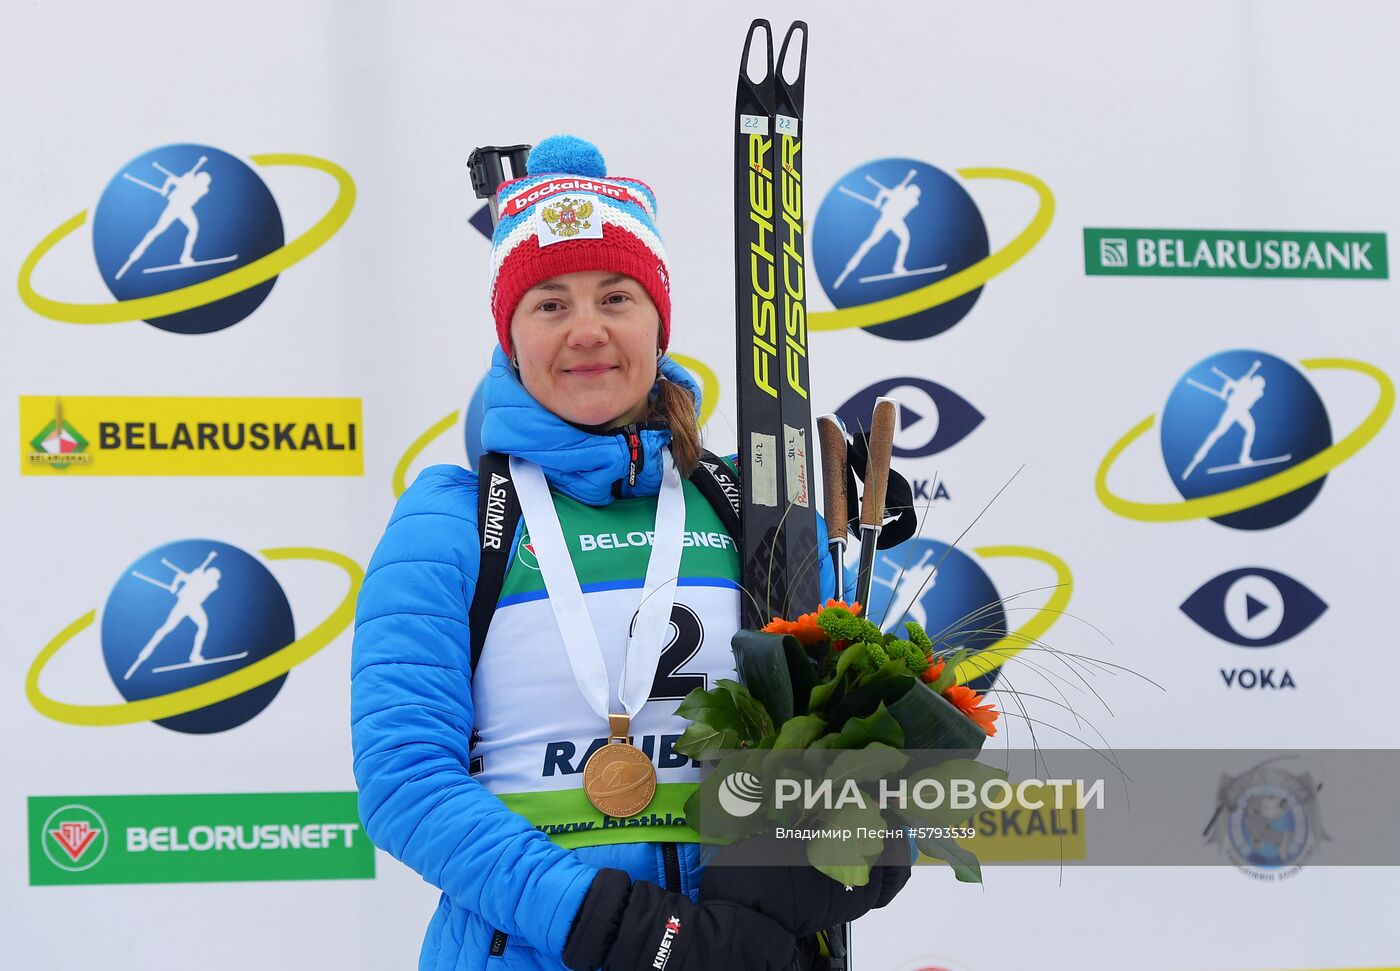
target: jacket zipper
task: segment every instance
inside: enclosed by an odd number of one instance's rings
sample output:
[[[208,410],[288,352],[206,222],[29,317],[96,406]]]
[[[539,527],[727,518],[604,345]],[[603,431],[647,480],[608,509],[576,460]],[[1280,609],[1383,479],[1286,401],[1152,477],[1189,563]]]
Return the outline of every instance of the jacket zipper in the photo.
[[[665,882],[663,889],[680,893],[685,893],[681,883],[680,867],[676,843],[664,842],[661,845],[664,866]]]

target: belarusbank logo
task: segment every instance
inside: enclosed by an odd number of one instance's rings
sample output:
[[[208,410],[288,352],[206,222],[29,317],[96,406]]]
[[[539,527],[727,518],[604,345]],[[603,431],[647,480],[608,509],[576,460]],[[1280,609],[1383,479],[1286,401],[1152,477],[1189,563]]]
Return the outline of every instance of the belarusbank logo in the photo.
[[[1085,268],[1086,275],[1151,276],[1199,276],[1357,279],[1388,279],[1388,256],[1384,233],[1358,232],[1084,228]]]
[[[323,793],[254,793],[182,795],[29,797],[28,801],[30,886],[328,879],[373,879],[375,850],[359,824],[356,792]]]

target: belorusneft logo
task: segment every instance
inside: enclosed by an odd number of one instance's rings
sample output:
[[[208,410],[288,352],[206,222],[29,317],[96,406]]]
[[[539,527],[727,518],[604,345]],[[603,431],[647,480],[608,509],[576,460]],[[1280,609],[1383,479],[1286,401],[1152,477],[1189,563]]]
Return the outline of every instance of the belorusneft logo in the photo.
[[[1146,276],[1217,276],[1240,277],[1369,279],[1388,279],[1387,241],[1384,233],[1352,232],[1093,228],[1084,228],[1085,271],[1087,275]]]
[[[20,402],[21,475],[363,475],[362,406],[360,398],[182,397],[21,395]]]
[[[115,884],[313,879],[369,879],[374,877],[374,850],[358,822],[356,793],[300,793],[53,797],[28,798],[30,885]]]

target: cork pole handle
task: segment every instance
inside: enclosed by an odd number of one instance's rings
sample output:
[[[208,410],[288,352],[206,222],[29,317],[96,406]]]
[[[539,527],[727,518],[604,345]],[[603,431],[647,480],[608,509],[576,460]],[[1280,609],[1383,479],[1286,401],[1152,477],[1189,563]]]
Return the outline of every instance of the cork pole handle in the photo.
[[[885,503],[894,434],[898,418],[898,404],[893,398],[879,397],[874,407],[868,444],[868,459],[864,485],[863,502],[860,520],[862,526],[880,527],[884,520]]]
[[[823,415],[817,419],[818,435],[821,450],[824,488],[824,505],[828,534],[834,542],[839,538],[844,542],[849,517],[846,487],[847,443],[844,427],[836,415]]]

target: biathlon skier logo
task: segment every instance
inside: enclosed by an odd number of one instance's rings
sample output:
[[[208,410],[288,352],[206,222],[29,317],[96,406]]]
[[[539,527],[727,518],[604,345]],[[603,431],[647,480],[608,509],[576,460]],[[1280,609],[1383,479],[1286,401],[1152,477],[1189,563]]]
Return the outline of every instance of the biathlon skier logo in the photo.
[[[1365,362],[1336,359],[1316,359],[1300,362],[1306,370],[1360,372],[1376,381],[1380,395],[1369,416],[1334,447],[1329,415],[1318,392],[1302,370],[1265,351],[1241,349],[1216,354],[1197,363],[1174,386],[1161,415],[1160,448],[1172,484],[1185,501],[1180,503],[1145,503],[1125,499],[1108,490],[1107,479],[1111,467],[1132,442],[1148,430],[1156,419],[1149,417],[1119,440],[1101,462],[1095,486],[1102,502],[1120,515],[1151,521],[1172,521],[1207,517],[1231,528],[1255,530],[1277,526],[1298,516],[1319,495],[1328,473],[1371,439],[1385,423],[1393,406],[1394,390],[1388,377]]]
[[[152,150],[122,168],[99,200],[93,223],[93,245],[98,264],[112,295],[124,300],[180,289],[257,260],[284,245],[284,233],[280,213],[268,188],[248,165],[231,155],[207,146],[179,145]],[[206,333],[233,325],[256,310],[274,287],[275,279],[198,309],[149,321],[162,329],[183,333]]]
[[[87,211],[80,212],[52,232],[32,250],[20,271],[19,290],[24,303],[47,318],[74,323],[106,323],[142,319],[162,330],[184,334],[204,334],[230,327],[254,312],[270,293],[280,272],[316,250],[338,230],[353,207],[354,187],[347,173],[333,162],[304,155],[270,154],[251,157],[259,167],[286,165],[318,169],[336,179],[340,192],[328,212],[294,241],[286,243],[281,215],[269,187],[247,162],[208,145],[185,143],[154,148],[127,163],[111,178],[92,212],[92,247],[98,269],[116,304],[69,303],[34,291],[33,272],[46,254],[87,221]]]
[[[1327,604],[1313,591],[1291,576],[1264,567],[1247,567],[1226,572],[1204,583],[1180,605],[1181,611],[1202,629],[1227,643],[1250,648],[1270,647],[1291,639],[1305,630],[1327,610]]]
[[[814,267],[826,294],[838,311],[810,314],[813,329],[868,328],[874,335],[897,340],[917,340],[943,332],[962,320],[977,302],[983,283],[1024,255],[1046,231],[1053,213],[1053,197],[1038,178],[1008,169],[959,169],[965,179],[990,178],[1016,180],[1037,191],[1041,205],[1030,225],[998,253],[990,253],[987,228],[973,198],[958,180],[928,163],[901,156],[867,163],[845,174],[821,203],[812,236]]]
[[[81,705],[54,700],[39,688],[40,677],[53,655],[94,621],[94,610],[70,624],[38,653],[26,678],[26,693],[35,709],[56,720],[78,725],[110,725],[152,721],[173,731],[208,735],[242,725],[263,711],[278,694],[290,669],[332,641],[350,623],[362,573],[357,565],[337,553],[307,548],[280,548],[261,551],[267,559],[313,559],[342,567],[351,577],[350,589],[332,617],[318,624],[300,639],[296,636],[290,602],[279,581],[261,559],[230,544],[208,539],[188,539],[165,544],[142,555],[120,574],[100,614],[100,645],[105,667],[124,704]]]

